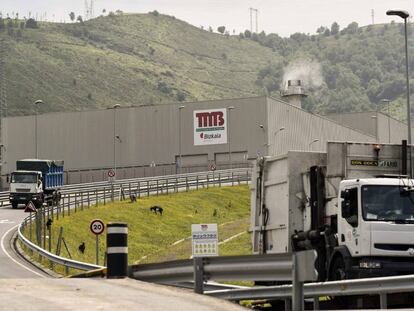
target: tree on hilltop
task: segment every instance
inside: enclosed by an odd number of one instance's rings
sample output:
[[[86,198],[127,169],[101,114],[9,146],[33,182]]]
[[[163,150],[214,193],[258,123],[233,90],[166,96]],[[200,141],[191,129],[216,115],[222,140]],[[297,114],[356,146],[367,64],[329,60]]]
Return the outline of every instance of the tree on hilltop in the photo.
[[[35,19],[31,18],[29,18],[26,22],[26,28],[32,28],[34,29],[38,28],[37,21]]]
[[[76,17],[74,12],[70,12],[69,15],[71,21],[73,22],[74,21]]]
[[[334,22],[331,26],[331,35],[335,35],[339,33],[340,26],[339,25],[337,22]]]
[[[219,26],[217,29],[218,32],[222,34],[225,32],[225,26]]]

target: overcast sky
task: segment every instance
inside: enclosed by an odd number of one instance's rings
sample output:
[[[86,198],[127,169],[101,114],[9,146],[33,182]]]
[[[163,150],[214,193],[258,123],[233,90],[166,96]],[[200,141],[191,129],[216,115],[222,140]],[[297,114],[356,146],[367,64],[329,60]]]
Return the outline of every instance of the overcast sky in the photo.
[[[224,25],[232,32],[233,28],[238,33],[250,28],[250,7],[258,9],[258,19],[259,31],[263,30],[267,33],[273,32],[283,36],[288,36],[294,32],[314,33],[320,25],[329,26],[335,21],[344,27],[354,20],[361,25],[367,25],[372,23],[372,10],[374,10],[374,23],[381,23],[389,22],[393,19],[385,15],[386,9],[399,8],[407,10],[410,14],[414,13],[414,0],[408,0],[94,0],[95,14],[100,14],[104,8],[108,11],[114,11],[119,9],[125,12],[134,12],[145,13],[156,9],[161,13],[171,15],[197,26],[211,26],[216,30],[217,26]],[[38,18],[46,13],[47,20],[62,21],[69,21],[68,13],[74,11],[76,15],[84,15],[85,7],[85,0],[1,0],[0,11],[4,14],[18,11],[20,16],[28,16],[30,11],[32,16],[37,14]],[[394,18],[397,22],[399,18]]]

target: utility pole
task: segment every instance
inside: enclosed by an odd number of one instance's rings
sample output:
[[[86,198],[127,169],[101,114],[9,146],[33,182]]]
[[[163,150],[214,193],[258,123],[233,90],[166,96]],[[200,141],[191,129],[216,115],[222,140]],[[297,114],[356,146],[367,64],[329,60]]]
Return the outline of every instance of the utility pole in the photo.
[[[258,33],[258,9],[253,8],[249,8],[250,14],[250,30],[252,34],[253,32],[253,12],[255,12],[255,23],[256,33]]]
[[[4,153],[5,149],[4,147],[2,135],[3,129],[3,118],[7,116],[7,96],[6,89],[7,91],[6,80],[6,65],[5,61],[6,53],[6,45],[4,39],[0,39],[0,147],[0,171],[3,171]],[[1,179],[0,180],[0,188],[2,189],[3,187]]]
[[[253,8],[249,8],[250,14],[250,31],[252,34],[253,30],[252,19]]]

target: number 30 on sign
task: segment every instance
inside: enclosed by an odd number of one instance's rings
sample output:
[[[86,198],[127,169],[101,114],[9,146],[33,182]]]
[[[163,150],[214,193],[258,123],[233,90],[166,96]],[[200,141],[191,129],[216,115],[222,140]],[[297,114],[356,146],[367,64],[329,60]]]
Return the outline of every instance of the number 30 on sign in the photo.
[[[103,233],[105,228],[104,223],[102,221],[98,219],[95,219],[91,221],[90,228],[91,232],[96,235],[99,235]]]

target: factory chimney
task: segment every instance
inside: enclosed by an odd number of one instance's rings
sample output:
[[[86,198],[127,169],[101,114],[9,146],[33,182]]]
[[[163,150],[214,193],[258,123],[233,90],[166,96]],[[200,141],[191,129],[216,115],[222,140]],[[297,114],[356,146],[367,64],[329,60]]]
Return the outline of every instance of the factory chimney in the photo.
[[[289,103],[300,108],[302,108],[302,98],[309,96],[306,94],[301,82],[301,80],[288,80],[287,83],[287,87],[283,90],[281,91],[281,95],[283,99],[287,101]]]

